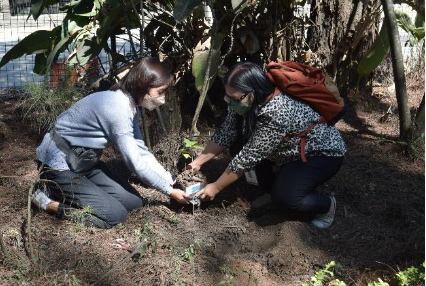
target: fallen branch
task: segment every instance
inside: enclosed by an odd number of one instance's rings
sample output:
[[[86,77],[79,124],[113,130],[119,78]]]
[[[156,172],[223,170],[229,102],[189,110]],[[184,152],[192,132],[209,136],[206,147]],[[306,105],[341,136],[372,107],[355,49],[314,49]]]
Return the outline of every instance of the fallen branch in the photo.
[[[3,233],[0,233],[0,249],[3,255],[5,261],[7,259],[8,255],[8,253],[4,244],[3,237]]]

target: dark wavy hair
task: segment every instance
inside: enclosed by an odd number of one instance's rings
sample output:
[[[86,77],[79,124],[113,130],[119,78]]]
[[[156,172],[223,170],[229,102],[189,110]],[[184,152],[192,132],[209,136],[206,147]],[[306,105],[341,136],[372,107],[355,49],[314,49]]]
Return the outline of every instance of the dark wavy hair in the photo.
[[[226,75],[224,83],[245,93],[253,91],[254,100],[252,108],[246,116],[240,116],[239,120],[241,123],[237,125],[242,125],[242,119],[247,121],[248,130],[244,137],[248,138],[252,133],[256,123],[256,119],[260,109],[265,103],[267,97],[273,93],[275,89],[275,85],[266,77],[265,73],[260,66],[251,62],[242,62],[236,64]]]
[[[124,78],[110,88],[110,90],[120,90],[129,95],[137,102],[142,97],[144,97],[148,93],[149,89],[172,84],[173,80],[173,76],[170,71],[167,65],[161,62],[157,58],[149,57],[145,57],[136,62],[130,70],[124,77]]]

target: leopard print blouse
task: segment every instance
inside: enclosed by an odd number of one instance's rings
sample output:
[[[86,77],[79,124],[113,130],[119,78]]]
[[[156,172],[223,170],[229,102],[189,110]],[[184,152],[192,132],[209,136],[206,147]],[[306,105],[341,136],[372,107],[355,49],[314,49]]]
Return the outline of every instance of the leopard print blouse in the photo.
[[[242,149],[233,159],[227,167],[234,172],[240,172],[247,171],[253,168],[264,159],[268,159],[279,164],[282,164],[300,159],[300,137],[292,137],[289,139],[283,139],[288,134],[297,134],[305,130],[313,123],[318,122],[321,116],[305,103],[292,98],[285,93],[281,93],[273,98],[264,106],[260,110],[255,127],[252,134]],[[323,156],[340,157],[345,155],[346,151],[345,144],[338,130],[333,126],[329,126],[326,124],[319,124],[307,134],[305,151],[308,161],[310,156]],[[237,114],[230,108],[224,122],[212,137],[212,141],[221,146],[230,147],[237,139]]]

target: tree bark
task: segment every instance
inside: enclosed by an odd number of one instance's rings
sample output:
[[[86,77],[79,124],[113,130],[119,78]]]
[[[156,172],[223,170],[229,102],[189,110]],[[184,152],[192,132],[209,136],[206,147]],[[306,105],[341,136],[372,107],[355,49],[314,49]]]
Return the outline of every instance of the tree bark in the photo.
[[[400,138],[406,139],[410,132],[411,120],[410,110],[409,110],[407,97],[406,84],[403,57],[399,34],[394,9],[393,0],[382,0],[383,10],[385,17],[385,23],[387,26],[391,52],[396,94],[398,106],[400,129]]]
[[[414,128],[414,133],[413,131],[414,136],[412,137],[416,138],[420,137],[423,134],[425,134],[425,96],[423,96],[423,98],[417,110],[413,128]]]
[[[312,24],[308,30],[308,36],[307,38],[309,47],[312,52],[311,64],[326,70],[335,81],[339,88],[341,94],[346,95],[354,92],[358,81],[358,76],[353,63],[360,61],[363,56],[368,50],[377,36],[378,32],[375,26],[378,26],[379,18],[379,13],[371,13],[378,8],[380,2],[376,0],[365,1],[337,0],[324,1],[320,0],[313,0],[311,6],[311,12],[310,19]],[[360,86],[366,85],[368,78],[361,82]],[[361,25],[364,21],[365,25]]]

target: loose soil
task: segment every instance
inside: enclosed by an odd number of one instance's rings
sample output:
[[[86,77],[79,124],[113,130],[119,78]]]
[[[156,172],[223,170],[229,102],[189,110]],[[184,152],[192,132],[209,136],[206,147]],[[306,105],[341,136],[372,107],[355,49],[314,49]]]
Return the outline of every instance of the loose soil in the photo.
[[[0,285],[87,285],[96,282],[105,273],[130,253],[126,250],[113,248],[116,239],[121,238],[134,249],[141,241],[147,252],[121,263],[100,285],[243,285],[300,285],[330,261],[337,261],[341,266],[335,270],[337,277],[351,285],[364,285],[379,277],[395,285],[395,271],[414,265],[419,266],[425,258],[424,175],[424,161],[407,157],[398,144],[388,143],[384,140],[398,141],[398,117],[395,113],[396,101],[392,90],[383,87],[373,89],[373,95],[353,98],[349,114],[338,125],[347,144],[348,152],[345,162],[338,175],[321,187],[320,192],[335,193],[338,205],[335,221],[329,229],[319,230],[309,225],[309,217],[286,214],[275,208],[253,214],[250,203],[262,194],[262,190],[241,180],[219,194],[213,202],[196,207],[179,205],[153,189],[146,188],[129,172],[113,149],[108,149],[102,157],[109,167],[127,178],[145,199],[145,207],[130,213],[126,223],[107,230],[98,229],[60,220],[44,212],[33,210],[31,225],[32,241],[39,261],[32,265],[27,257],[28,242],[25,233],[28,191],[36,177],[35,150],[43,137],[23,123],[14,111],[17,99],[0,100],[1,141],[0,150],[0,228],[7,254],[0,259]],[[204,166],[202,171],[208,183],[214,181],[227,166],[230,159],[224,154]],[[424,86],[418,88],[415,82],[409,86],[410,105],[413,109],[417,107],[424,93]],[[205,134],[213,129],[204,128]],[[424,159],[424,147],[420,154]]]

